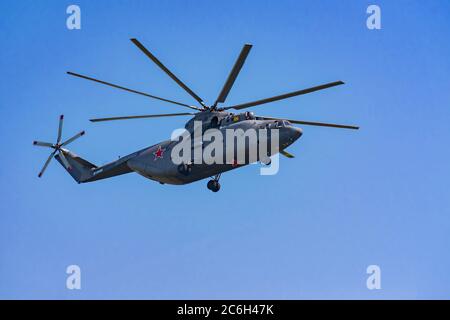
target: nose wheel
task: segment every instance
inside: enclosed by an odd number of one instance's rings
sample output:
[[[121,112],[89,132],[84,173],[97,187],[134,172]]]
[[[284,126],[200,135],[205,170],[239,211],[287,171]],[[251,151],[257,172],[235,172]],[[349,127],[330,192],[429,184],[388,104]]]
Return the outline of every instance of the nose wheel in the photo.
[[[217,174],[213,179],[208,181],[207,186],[207,188],[213,192],[218,192],[220,189],[220,185],[219,181],[221,174]]]

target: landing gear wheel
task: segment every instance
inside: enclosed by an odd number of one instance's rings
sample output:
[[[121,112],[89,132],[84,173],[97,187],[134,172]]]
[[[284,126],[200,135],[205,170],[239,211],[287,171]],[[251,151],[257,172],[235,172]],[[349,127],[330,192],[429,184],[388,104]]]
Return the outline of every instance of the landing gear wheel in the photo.
[[[208,189],[214,192],[218,192],[220,189],[220,183],[216,180],[210,180],[209,182],[208,180],[207,187]]]

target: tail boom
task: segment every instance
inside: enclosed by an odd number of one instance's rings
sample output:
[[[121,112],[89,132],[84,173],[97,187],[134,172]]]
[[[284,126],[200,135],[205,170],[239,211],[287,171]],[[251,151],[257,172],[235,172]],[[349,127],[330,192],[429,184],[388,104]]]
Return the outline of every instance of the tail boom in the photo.
[[[133,172],[127,165],[128,156],[99,167],[93,164],[70,151],[65,149],[61,149],[70,166],[67,169],[63,162],[63,161],[59,155],[54,156],[66,170],[73,178],[77,183],[85,183],[108,178],[128,173]]]

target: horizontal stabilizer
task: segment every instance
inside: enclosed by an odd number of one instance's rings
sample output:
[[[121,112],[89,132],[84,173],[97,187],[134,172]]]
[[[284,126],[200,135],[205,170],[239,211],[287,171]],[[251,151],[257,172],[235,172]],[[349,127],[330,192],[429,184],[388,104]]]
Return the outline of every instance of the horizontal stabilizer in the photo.
[[[281,154],[288,158],[294,158],[294,155],[293,155],[288,152],[284,150],[279,152],[281,153],[279,154]]]

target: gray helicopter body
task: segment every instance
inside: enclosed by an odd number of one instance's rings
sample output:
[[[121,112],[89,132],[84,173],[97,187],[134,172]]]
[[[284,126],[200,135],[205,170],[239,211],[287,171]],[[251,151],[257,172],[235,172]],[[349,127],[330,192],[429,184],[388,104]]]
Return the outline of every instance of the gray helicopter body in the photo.
[[[174,141],[168,140],[149,148],[127,162],[128,166],[134,171],[148,178],[162,183],[175,184],[185,184],[206,178],[216,176],[222,173],[251,163],[249,157],[250,149],[257,148],[257,145],[251,145],[249,140],[244,146],[245,161],[242,163],[227,163],[225,158],[228,140],[224,140],[223,147],[223,151],[224,158],[221,163],[217,164],[196,163],[193,159],[187,165],[189,170],[183,170],[186,166],[174,164],[171,158],[171,154],[173,147],[180,141]],[[285,149],[300,137],[302,132],[299,128],[294,127],[286,122],[279,122],[272,120],[245,119],[243,114],[239,115],[231,115],[224,117],[219,121],[217,129],[221,132],[224,137],[226,136],[225,130],[230,129],[234,130],[239,129],[246,131],[250,129],[258,130],[265,129],[269,131],[268,135],[270,136],[270,130],[277,129],[279,133],[279,139],[281,150],[270,152],[270,139],[267,140],[269,149],[268,156],[271,156],[277,152]],[[243,119],[235,122],[227,123],[225,121],[237,117]],[[238,145],[233,143],[234,150],[233,151],[236,156]],[[210,142],[205,142],[199,148],[204,149]],[[165,150],[162,155],[158,158],[158,150]],[[209,129],[207,125],[204,130]],[[225,122],[222,126],[220,122]],[[260,160],[259,157],[255,160]]]
[[[222,173],[251,163],[249,157],[250,149],[256,147],[248,142],[244,145],[245,163],[226,163],[225,157],[222,164],[209,164],[203,163],[195,164],[193,159],[188,165],[190,170],[186,172],[179,169],[184,167],[174,163],[171,158],[172,149],[179,141],[166,140],[133,153],[100,167],[94,165],[67,150],[62,151],[70,165],[70,169],[66,169],[78,183],[91,182],[127,173],[135,172],[149,179],[165,184],[182,185],[210,177],[216,176]],[[268,157],[282,151],[298,139],[302,134],[301,129],[293,126],[287,121],[269,120],[259,119],[249,112],[235,115],[227,112],[208,112],[200,114],[187,122],[185,128],[192,136],[194,121],[201,121],[204,125],[202,131],[214,128],[226,135],[225,130],[230,129],[234,130],[239,129],[246,131],[250,129],[257,131],[263,129],[268,130]],[[270,150],[270,132],[273,128],[279,131],[279,150]],[[56,159],[65,167],[61,157],[57,154]],[[224,140],[223,154],[226,155],[226,140]],[[203,150],[211,142],[206,142],[201,146]],[[237,154],[237,144],[234,144],[234,154]],[[211,126],[211,122],[215,123],[217,118],[217,125]]]

